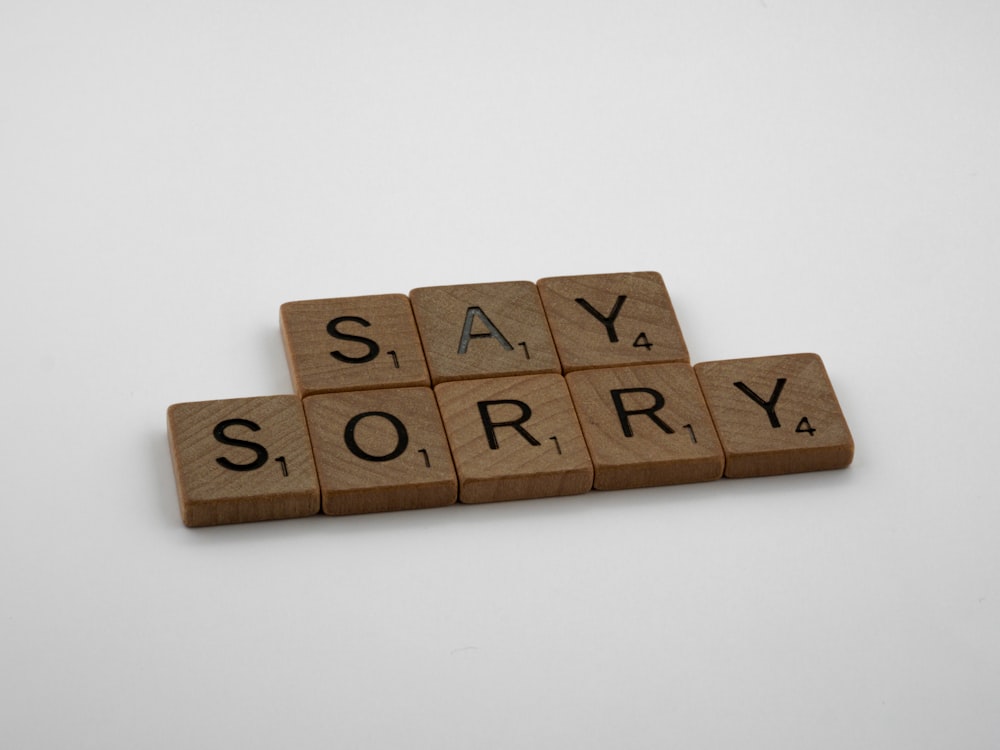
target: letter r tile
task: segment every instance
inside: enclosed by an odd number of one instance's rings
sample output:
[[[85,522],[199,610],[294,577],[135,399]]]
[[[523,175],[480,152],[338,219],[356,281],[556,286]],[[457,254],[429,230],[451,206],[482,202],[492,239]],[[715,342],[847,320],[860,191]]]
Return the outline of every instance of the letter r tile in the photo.
[[[435,385],[446,381],[536,373],[561,373],[559,362],[536,286],[532,282],[520,281],[417,288],[409,293],[432,380]]]
[[[706,362],[695,365],[695,370],[726,455],[725,476],[730,477],[750,477],[843,468],[852,462],[854,451],[853,439],[823,363],[818,355],[807,353]]]
[[[586,370],[569,373],[566,378],[595,468],[594,488],[600,490],[624,489],[715,480],[721,478],[724,466],[724,455],[694,372],[688,364],[669,363]]]
[[[459,502],[476,503],[578,494],[590,491],[593,483],[593,470],[582,433],[564,380],[560,375],[544,374],[446,382],[435,389],[459,479]]]
[[[168,410],[168,430],[182,519],[186,526],[205,526],[308,516],[319,512],[319,488],[302,407],[297,396],[287,395],[173,404]]]
[[[689,362],[688,351],[669,296],[661,275],[655,271],[556,277],[540,279],[537,284],[564,372],[600,367],[667,362]]]
[[[321,487],[323,512],[328,516],[437,507],[453,504],[457,496],[457,482],[450,452],[433,392],[428,387],[358,391],[315,395],[303,400]]]
[[[289,302],[280,307],[281,329],[294,390],[300,397],[320,393],[367,389],[431,385],[408,297],[401,294],[382,295]]]

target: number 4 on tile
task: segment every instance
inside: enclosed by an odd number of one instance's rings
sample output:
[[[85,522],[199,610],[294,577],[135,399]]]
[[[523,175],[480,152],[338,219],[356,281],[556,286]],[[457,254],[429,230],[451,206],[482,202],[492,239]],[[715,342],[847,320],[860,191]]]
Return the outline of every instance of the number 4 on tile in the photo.
[[[651,349],[653,345],[648,339],[645,332],[640,332],[636,337],[632,345],[635,348],[645,348],[647,351]]]
[[[815,435],[816,429],[812,427],[807,417],[803,416],[796,427],[795,432],[800,433],[807,433],[811,436]]]

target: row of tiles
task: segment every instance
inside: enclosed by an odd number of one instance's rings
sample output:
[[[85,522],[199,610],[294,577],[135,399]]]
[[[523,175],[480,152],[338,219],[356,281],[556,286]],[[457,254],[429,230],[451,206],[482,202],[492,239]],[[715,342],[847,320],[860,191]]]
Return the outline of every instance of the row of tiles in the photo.
[[[289,302],[280,307],[281,328],[294,389],[300,397],[320,393],[362,389],[436,385],[453,380],[547,373],[563,374],[582,369],[666,362],[690,362],[687,348],[662,276],[654,271],[543,278],[536,283],[521,281],[416,288],[408,293]]]
[[[576,370],[565,374],[535,374],[447,381],[433,387],[373,388],[308,396],[275,396],[175,404],[168,409],[168,427],[182,517],[190,527],[325,514],[339,515],[542,497],[579,494],[591,490],[620,489],[839,468],[851,464],[854,443],[822,360],[812,353],[699,363],[665,363]]]

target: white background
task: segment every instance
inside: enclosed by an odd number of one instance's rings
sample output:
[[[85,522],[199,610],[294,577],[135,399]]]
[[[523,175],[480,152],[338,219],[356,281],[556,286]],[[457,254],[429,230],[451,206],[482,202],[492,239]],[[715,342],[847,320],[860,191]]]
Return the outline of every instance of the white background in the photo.
[[[996,748],[1000,742],[1000,527],[996,288],[1000,244],[1000,7],[994,2],[409,2],[7,2],[0,1],[0,202],[3,478],[0,526],[0,746],[12,748],[665,748]],[[824,358],[858,446],[854,465],[846,471],[347,518],[322,517],[190,531],[180,523],[164,425],[172,402],[291,392],[276,317],[283,301],[405,291],[417,286],[633,270],[662,272],[695,361],[815,350]]]

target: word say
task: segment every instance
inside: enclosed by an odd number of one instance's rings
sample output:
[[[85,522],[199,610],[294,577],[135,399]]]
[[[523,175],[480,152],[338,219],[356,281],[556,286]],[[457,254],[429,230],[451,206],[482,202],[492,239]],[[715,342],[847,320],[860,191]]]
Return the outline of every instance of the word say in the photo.
[[[291,302],[280,307],[280,323],[294,394],[176,404],[168,408],[168,430],[182,519],[190,527],[316,515],[342,515],[581,494],[592,490],[613,490],[842,468],[853,461],[854,442],[821,359],[816,354],[793,354],[692,364],[664,282],[657,272],[550,277],[540,280],[416,288],[409,293]]]

